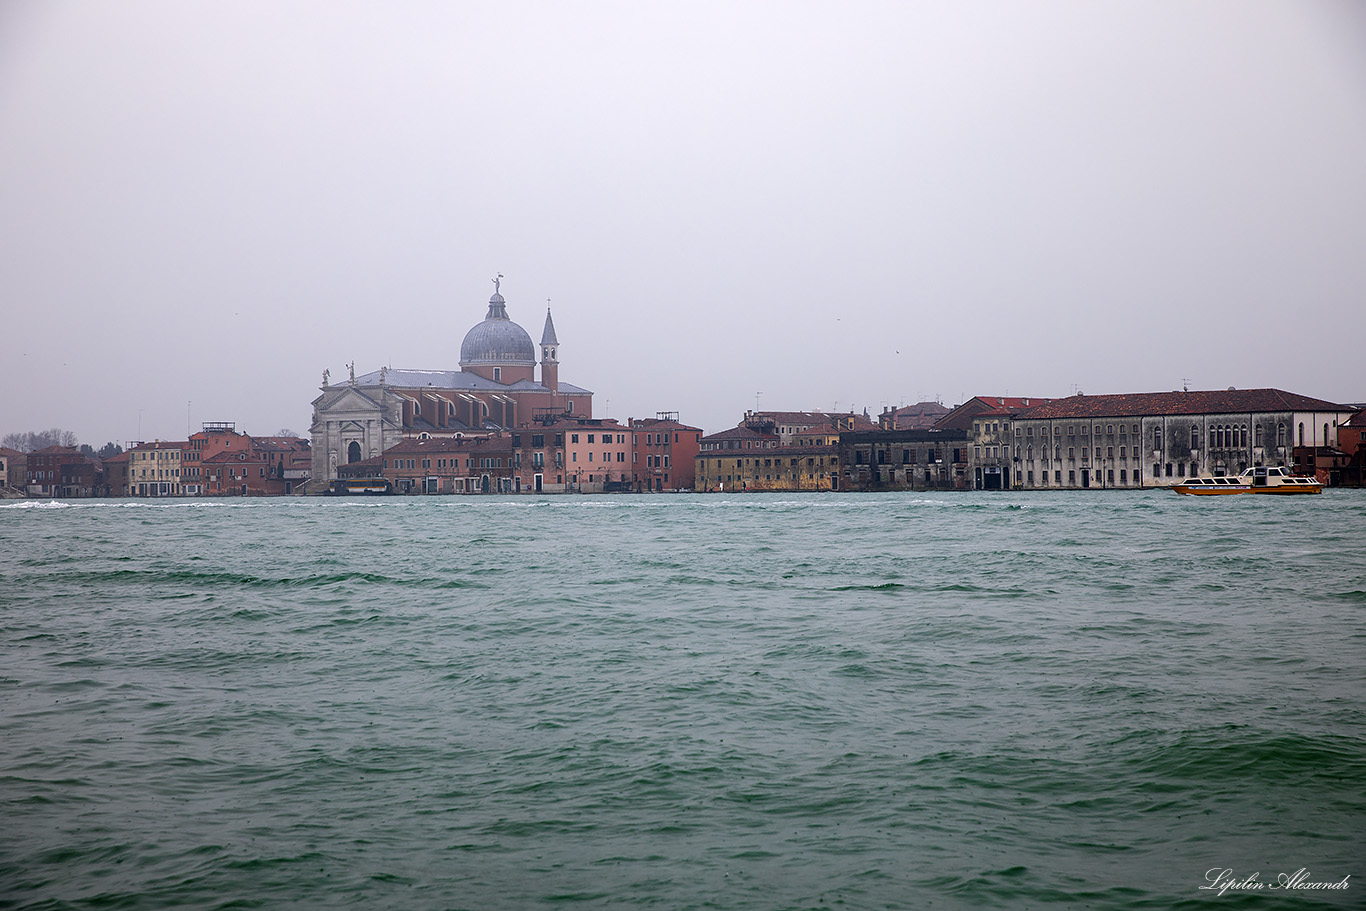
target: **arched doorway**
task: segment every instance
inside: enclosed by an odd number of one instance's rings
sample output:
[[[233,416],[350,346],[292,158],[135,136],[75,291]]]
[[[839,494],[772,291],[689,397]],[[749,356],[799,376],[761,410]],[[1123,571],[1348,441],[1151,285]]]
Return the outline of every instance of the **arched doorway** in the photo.
[[[356,441],[351,441],[348,446],[348,464],[363,460],[362,459],[361,445]]]

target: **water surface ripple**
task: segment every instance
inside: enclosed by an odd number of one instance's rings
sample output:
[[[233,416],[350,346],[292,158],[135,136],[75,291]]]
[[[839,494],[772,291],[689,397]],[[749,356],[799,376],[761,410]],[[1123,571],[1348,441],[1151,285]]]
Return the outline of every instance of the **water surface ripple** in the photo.
[[[778,909],[997,908],[1363,907],[1366,869],[1366,493],[1331,491],[1314,498],[1183,498],[1163,493],[638,496],[249,501],[89,501],[0,503],[0,909],[279,908],[517,909],[566,907]],[[1354,878],[1347,892],[1213,893],[1199,889],[1211,867],[1268,879],[1306,867],[1316,880]]]

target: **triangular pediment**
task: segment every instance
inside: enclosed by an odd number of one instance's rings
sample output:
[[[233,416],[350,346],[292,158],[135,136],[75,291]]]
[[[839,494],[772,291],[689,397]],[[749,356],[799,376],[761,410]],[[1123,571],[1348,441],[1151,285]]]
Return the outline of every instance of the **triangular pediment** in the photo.
[[[317,408],[320,414],[353,411],[373,411],[382,410],[380,403],[373,398],[354,387],[347,387],[340,394],[327,401],[320,402]]]

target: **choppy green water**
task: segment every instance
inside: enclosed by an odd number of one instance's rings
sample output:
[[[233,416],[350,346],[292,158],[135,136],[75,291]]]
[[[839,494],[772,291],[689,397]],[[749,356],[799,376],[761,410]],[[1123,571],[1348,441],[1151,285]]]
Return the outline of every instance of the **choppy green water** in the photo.
[[[1366,893],[1366,494],[1333,491],[1307,498],[1186,498],[1160,493],[526,498],[3,504],[0,515],[0,908],[161,908],[978,908],[1365,907]],[[1318,882],[1353,877],[1347,892],[1201,892],[1211,867],[1268,880],[1306,867]]]

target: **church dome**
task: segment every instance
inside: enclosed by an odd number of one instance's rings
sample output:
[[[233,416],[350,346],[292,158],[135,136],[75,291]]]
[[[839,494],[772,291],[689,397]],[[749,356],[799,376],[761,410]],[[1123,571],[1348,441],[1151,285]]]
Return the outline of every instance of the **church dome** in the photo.
[[[490,299],[488,312],[484,320],[469,330],[461,344],[460,365],[462,369],[468,366],[536,366],[536,349],[528,333],[519,325],[508,318],[504,298],[497,291]]]

